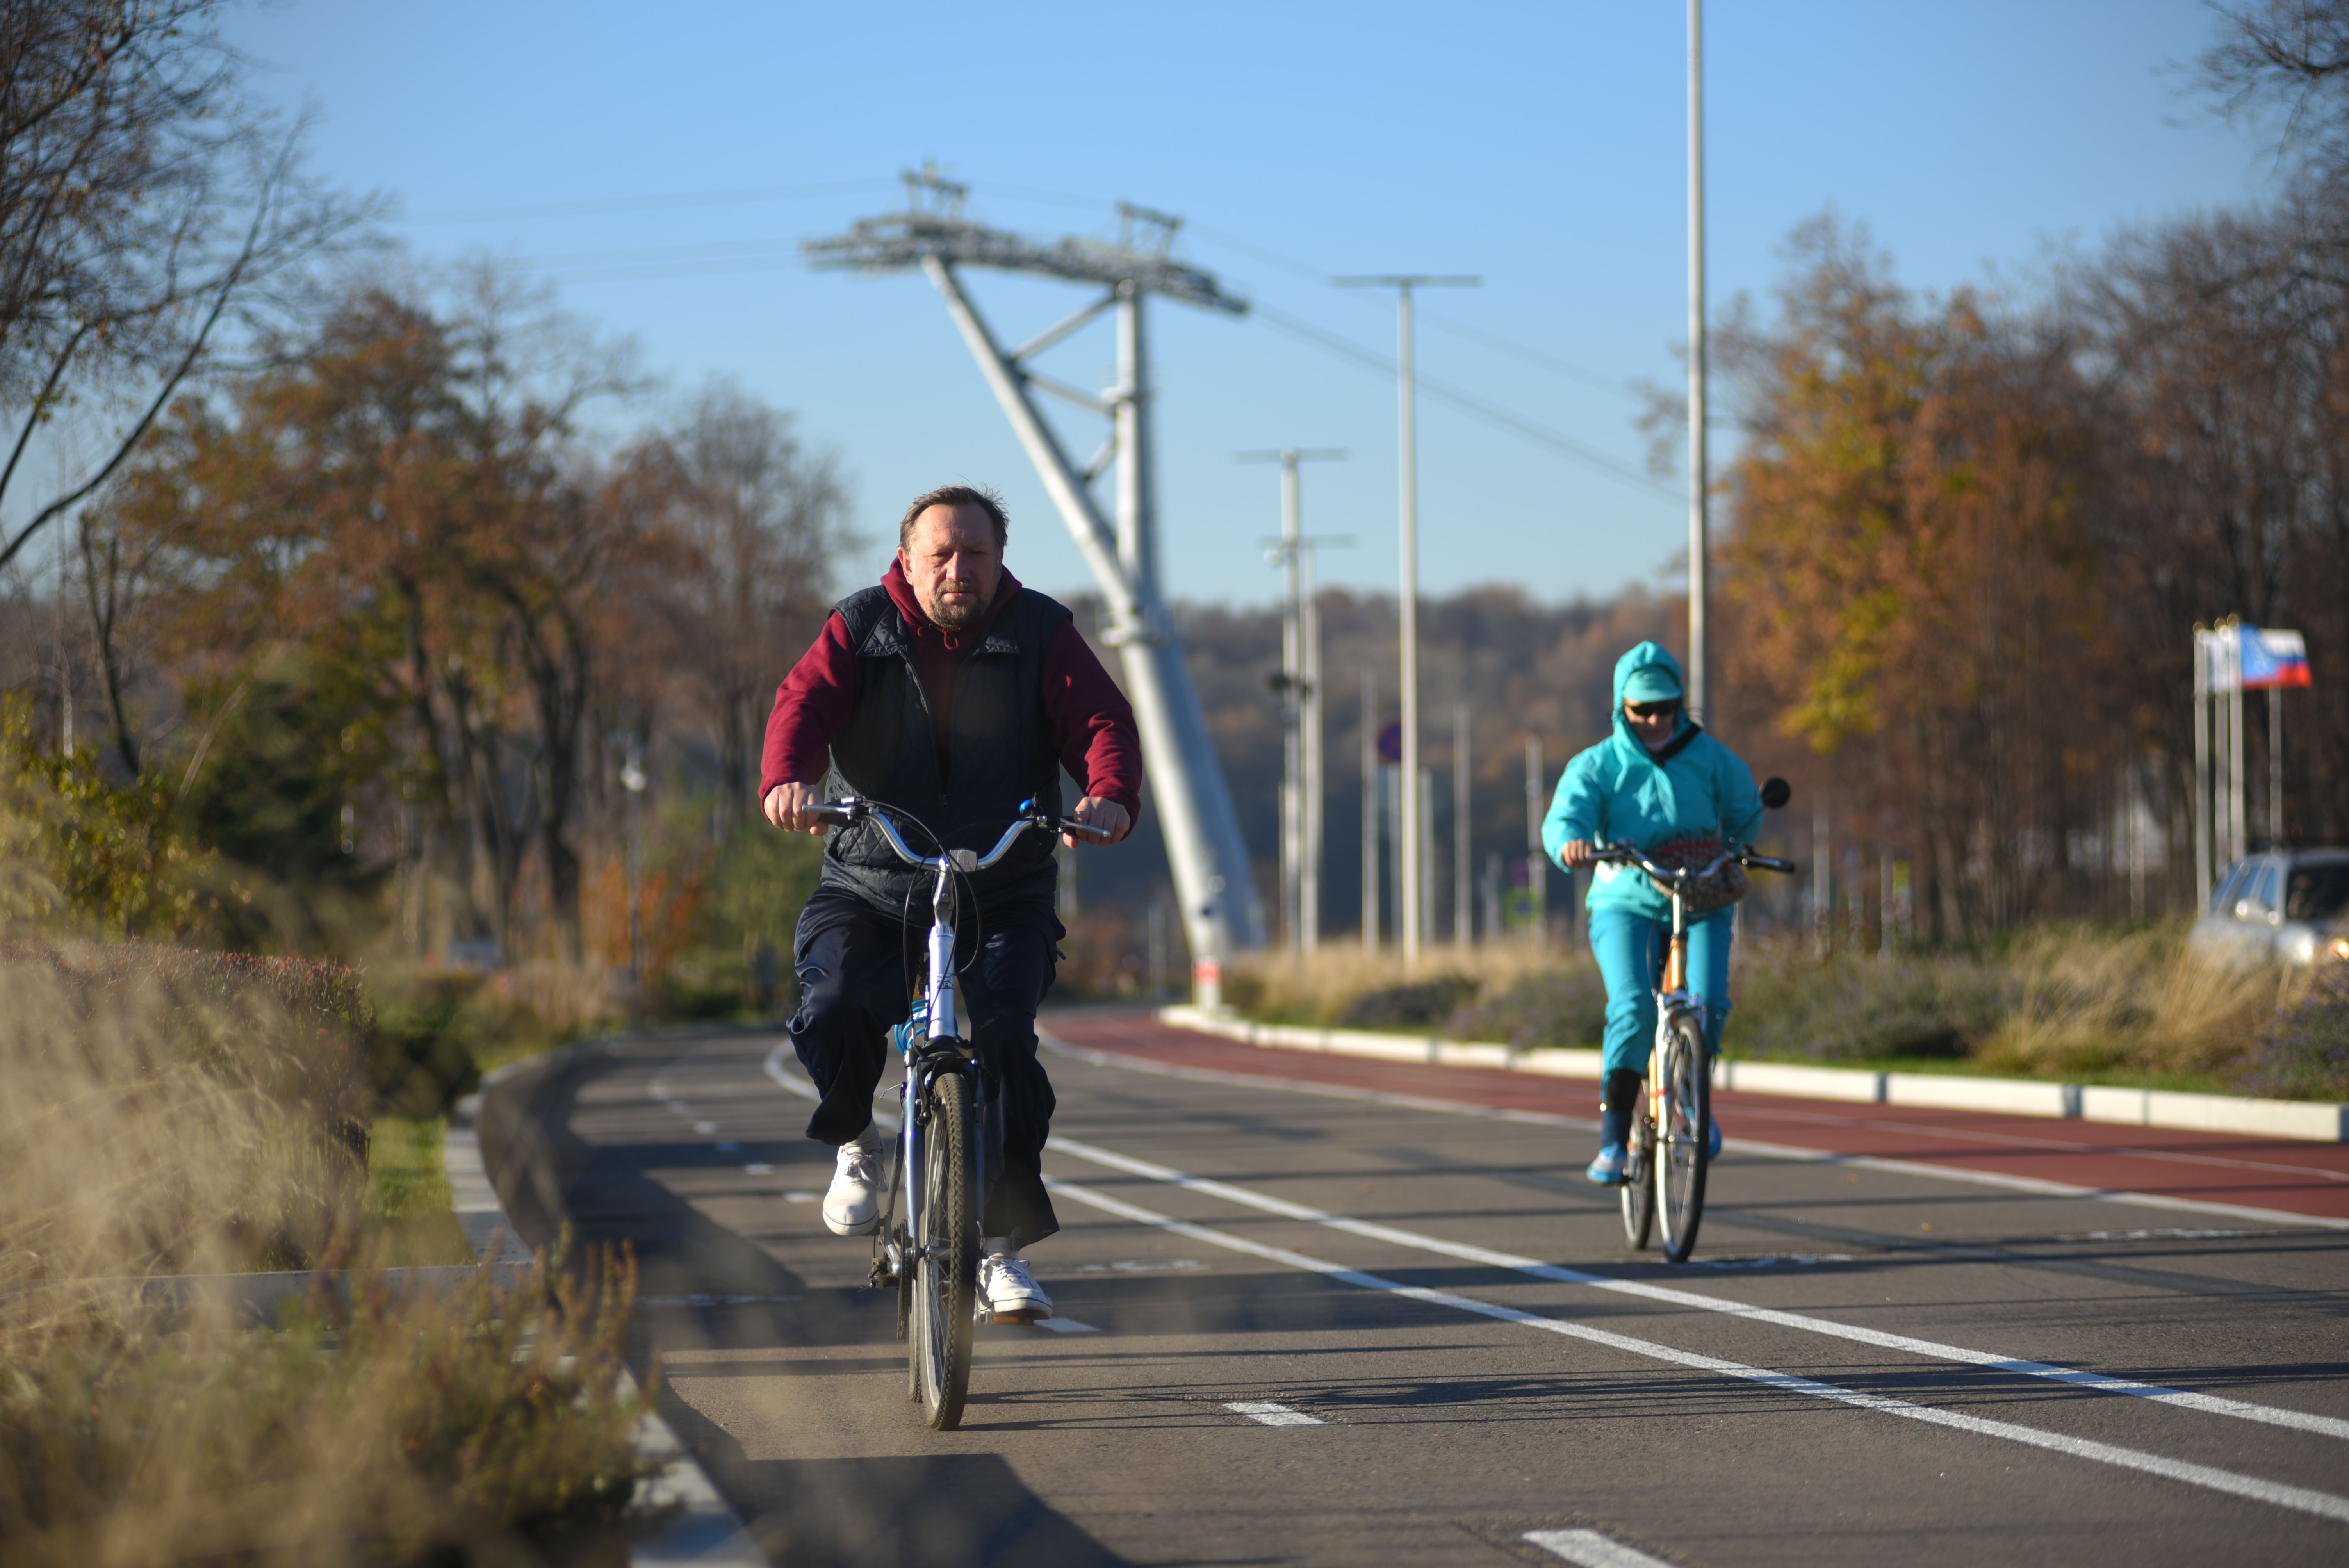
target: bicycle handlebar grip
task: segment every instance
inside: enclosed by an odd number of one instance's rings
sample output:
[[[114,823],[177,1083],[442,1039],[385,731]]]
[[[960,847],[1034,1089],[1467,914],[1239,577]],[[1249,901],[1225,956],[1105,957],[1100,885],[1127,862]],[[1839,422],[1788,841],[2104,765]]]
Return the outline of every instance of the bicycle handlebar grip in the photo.
[[[1099,840],[1106,841],[1112,836],[1110,830],[1080,821],[1072,818],[1063,818],[1059,822],[1057,830]]]
[[[1747,853],[1740,858],[1749,867],[1764,869],[1789,874],[1795,873],[1798,869],[1794,862],[1781,859]]]

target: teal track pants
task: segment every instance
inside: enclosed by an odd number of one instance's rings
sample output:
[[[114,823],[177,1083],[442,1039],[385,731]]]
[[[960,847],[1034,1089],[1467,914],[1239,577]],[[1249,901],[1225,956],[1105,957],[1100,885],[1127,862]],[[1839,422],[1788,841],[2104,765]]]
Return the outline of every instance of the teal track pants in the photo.
[[[1670,931],[1669,919],[1652,919],[1627,910],[1601,908],[1588,910],[1588,937],[1608,991],[1603,1061],[1608,1071],[1625,1070],[1645,1074],[1656,1024],[1653,987]],[[1731,1004],[1728,985],[1733,931],[1733,911],[1723,910],[1692,922],[1688,928],[1690,988],[1705,1008],[1708,1047],[1717,1052]]]

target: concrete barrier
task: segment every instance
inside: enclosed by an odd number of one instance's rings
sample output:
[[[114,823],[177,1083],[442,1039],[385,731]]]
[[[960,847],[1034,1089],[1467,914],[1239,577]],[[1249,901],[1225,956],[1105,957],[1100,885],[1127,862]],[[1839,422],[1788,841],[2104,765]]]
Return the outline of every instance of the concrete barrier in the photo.
[[[1728,1091],[2085,1120],[2328,1142],[2349,1141],[2349,1105],[1938,1074],[1920,1074],[1726,1059],[1715,1062],[1715,1084]],[[1600,1051],[1553,1047],[1522,1052],[1504,1044],[1451,1041],[1436,1037],[1256,1022],[1227,1013],[1180,1004],[1157,1009],[1165,1023],[1261,1047],[1426,1064],[1485,1068],[1585,1079],[1602,1076]]]

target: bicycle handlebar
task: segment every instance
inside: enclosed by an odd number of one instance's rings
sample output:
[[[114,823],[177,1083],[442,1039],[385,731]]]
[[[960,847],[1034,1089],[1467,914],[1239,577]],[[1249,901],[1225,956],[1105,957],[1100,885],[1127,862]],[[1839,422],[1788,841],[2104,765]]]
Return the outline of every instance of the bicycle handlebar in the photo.
[[[1763,869],[1791,874],[1798,870],[1793,862],[1755,853],[1747,850],[1728,849],[1701,871],[1661,866],[1648,858],[1644,852],[1629,844],[1620,843],[1603,847],[1593,854],[1594,861],[1637,865],[1650,875],[1671,882],[1685,878],[1693,880],[1710,876],[1733,860],[1748,868]]]
[[[1025,813],[1010,824],[994,847],[981,857],[967,850],[950,850],[938,856],[923,856],[907,844],[885,807],[877,802],[854,798],[845,800],[812,804],[802,809],[810,813],[833,817],[845,824],[869,820],[878,825],[891,848],[908,864],[968,872],[988,869],[999,861],[1022,834],[1034,828],[1103,840],[1111,836],[1109,830],[1067,818],[1055,818],[1044,812]]]

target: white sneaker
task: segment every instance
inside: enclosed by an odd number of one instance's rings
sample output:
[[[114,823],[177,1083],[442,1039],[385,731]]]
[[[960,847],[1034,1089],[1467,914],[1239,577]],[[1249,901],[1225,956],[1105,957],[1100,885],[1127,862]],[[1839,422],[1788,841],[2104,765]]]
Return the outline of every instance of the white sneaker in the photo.
[[[845,1236],[870,1234],[877,1228],[881,1191],[885,1179],[882,1156],[886,1147],[869,1126],[864,1133],[837,1148],[835,1173],[821,1209],[825,1226],[835,1234]]]
[[[1038,1283],[1024,1260],[1003,1251],[989,1252],[979,1264],[978,1288],[996,1323],[1033,1322],[1053,1316],[1052,1299]]]

